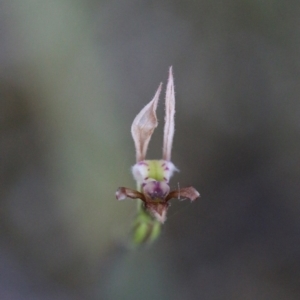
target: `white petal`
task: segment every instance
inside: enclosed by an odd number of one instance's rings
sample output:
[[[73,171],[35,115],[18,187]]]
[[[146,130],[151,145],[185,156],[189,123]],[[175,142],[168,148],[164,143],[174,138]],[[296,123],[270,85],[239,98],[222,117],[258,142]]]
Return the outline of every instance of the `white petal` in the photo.
[[[161,91],[162,84],[160,84],[156,93],[152,101],[147,104],[140,112],[135,118],[131,127],[131,131],[133,139],[135,144],[136,154],[136,163],[145,159],[145,158],[149,142],[153,133],[154,129],[157,127],[158,123],[156,115],[156,111],[160,93]]]
[[[147,161],[140,161],[132,167],[132,173],[134,178],[140,186],[145,180],[145,179],[149,177],[149,165]]]
[[[171,153],[174,133],[175,127],[174,119],[175,111],[175,100],[174,83],[172,71],[172,67],[170,67],[169,72],[169,76],[166,90],[165,109],[165,122],[164,131],[163,152],[163,159],[169,161],[171,160]]]

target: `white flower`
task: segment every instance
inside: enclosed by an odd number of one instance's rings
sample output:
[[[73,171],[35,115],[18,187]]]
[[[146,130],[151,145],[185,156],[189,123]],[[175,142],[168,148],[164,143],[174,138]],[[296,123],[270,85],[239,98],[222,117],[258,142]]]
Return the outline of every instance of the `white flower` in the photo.
[[[169,68],[169,76],[166,90],[165,107],[165,121],[162,160],[145,160],[148,147],[151,137],[158,124],[156,113],[157,106],[162,85],[160,84],[154,97],[140,112],[135,118],[131,127],[131,131],[135,146],[136,152],[136,164],[132,167],[132,171],[134,178],[137,182],[138,187],[138,191],[123,187],[119,188],[116,193],[116,199],[121,200],[128,198],[139,199],[143,201],[145,209],[151,213],[159,222],[164,223],[166,217],[166,213],[169,206],[169,200],[175,198],[182,199],[186,198],[193,201],[200,196],[197,190],[192,187],[181,188],[170,192],[170,188],[168,184],[171,177],[177,169],[171,161],[171,154],[175,125],[174,121],[175,111],[175,97],[172,67]]]

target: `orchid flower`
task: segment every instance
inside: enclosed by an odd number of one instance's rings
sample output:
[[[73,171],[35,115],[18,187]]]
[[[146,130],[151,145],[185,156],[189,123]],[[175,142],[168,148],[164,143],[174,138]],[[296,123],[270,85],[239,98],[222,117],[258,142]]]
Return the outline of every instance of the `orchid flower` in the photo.
[[[119,201],[128,198],[142,200],[144,211],[150,214],[151,218],[161,223],[165,223],[167,211],[170,205],[169,202],[172,199],[188,199],[193,201],[200,196],[199,192],[194,188],[190,186],[171,191],[170,192],[169,181],[173,174],[177,169],[171,161],[171,153],[174,134],[175,97],[172,67],[170,67],[168,81],[166,90],[165,107],[165,118],[162,159],[158,160],[146,160],[146,155],[149,143],[154,130],[158,124],[156,113],[157,106],[162,86],[161,82],[154,97],[139,113],[135,118],[131,127],[131,133],[134,141],[136,153],[136,163],[132,168],[132,174],[137,183],[137,190],[124,187],[119,187],[116,193],[116,197]]]

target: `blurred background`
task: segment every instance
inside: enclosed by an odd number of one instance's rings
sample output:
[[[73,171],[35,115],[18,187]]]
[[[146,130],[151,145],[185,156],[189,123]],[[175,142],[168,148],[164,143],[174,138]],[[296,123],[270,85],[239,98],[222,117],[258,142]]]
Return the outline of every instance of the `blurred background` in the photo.
[[[0,0],[0,296],[0,300],[55,299],[131,299],[234,299],[300,299],[300,100],[300,22],[300,2],[277,0],[270,1],[248,0],[127,1],[65,0],[40,1],[28,0]],[[152,246],[133,251],[126,247],[131,224],[135,214],[136,205],[134,201],[117,202],[114,195],[116,188],[122,186],[135,187],[129,168],[134,164],[135,155],[130,129],[133,118],[146,103],[151,100],[160,82],[166,83],[169,65],[174,67],[177,107],[173,162],[180,170],[171,183],[172,187],[192,185],[200,191],[202,197],[194,203],[173,201],[160,239]],[[159,107],[160,126],[156,131],[150,144],[149,158],[161,158],[164,104],[162,100]]]

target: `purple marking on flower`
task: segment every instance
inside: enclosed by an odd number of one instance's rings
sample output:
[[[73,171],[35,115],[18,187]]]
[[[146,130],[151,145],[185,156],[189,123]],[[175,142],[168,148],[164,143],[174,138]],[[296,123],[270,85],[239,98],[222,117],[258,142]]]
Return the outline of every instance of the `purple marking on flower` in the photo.
[[[144,193],[148,195],[149,197],[149,198],[158,200],[164,200],[167,195],[168,194],[170,189],[168,185],[164,182],[158,181],[153,181],[146,183],[144,187],[143,188]]]
[[[138,165],[144,165],[148,166],[148,162],[147,164],[145,161],[142,161],[138,162]]]

